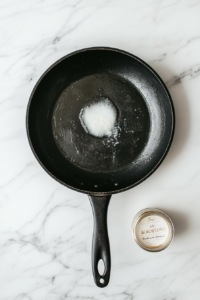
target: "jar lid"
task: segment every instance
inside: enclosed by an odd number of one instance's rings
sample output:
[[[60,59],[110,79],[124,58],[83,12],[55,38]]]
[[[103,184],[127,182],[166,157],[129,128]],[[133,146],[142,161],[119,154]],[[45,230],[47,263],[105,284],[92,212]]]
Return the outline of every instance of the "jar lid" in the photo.
[[[172,222],[170,218],[163,212],[158,209],[154,208],[146,208],[148,209],[141,210],[135,217],[132,224],[132,233],[135,240],[140,247],[148,251],[153,252],[157,252],[166,249],[172,241],[174,236],[174,227]]]

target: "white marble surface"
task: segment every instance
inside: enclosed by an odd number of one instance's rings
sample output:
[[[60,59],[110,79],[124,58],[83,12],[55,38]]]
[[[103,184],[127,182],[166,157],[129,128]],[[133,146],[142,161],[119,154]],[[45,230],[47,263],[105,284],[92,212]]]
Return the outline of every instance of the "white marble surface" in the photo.
[[[92,0],[43,0],[1,0],[0,6],[0,169],[0,300],[59,300],[63,299],[164,300],[177,300],[200,299],[200,135],[200,0],[172,1]],[[108,222],[112,260],[112,271],[109,285],[104,289],[97,288],[93,281],[91,266],[92,214],[87,196],[68,189],[56,182],[44,172],[33,155],[28,144],[25,127],[25,116],[27,103],[31,92],[37,80],[48,67],[61,57],[75,50],[91,46],[107,46],[119,48],[130,52],[140,57],[153,67],[167,84],[174,102],[176,113],[176,129],[175,136],[170,152],[161,167],[146,181],[132,190],[113,196],[108,210]],[[133,217],[141,209],[146,207],[156,207],[167,212],[174,222],[176,234],[173,244],[166,250],[160,253],[149,253],[140,249],[132,239],[130,228]]]

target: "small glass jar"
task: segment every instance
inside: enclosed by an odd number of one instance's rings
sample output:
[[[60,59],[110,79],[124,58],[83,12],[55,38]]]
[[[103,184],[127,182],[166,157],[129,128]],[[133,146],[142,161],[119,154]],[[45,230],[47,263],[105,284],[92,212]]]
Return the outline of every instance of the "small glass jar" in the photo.
[[[139,246],[145,250],[152,252],[156,252],[161,251],[167,248],[172,241],[174,237],[175,230],[172,222],[170,218],[163,212],[158,209],[154,208],[147,208],[140,211],[135,217],[132,224],[132,233],[135,240]]]

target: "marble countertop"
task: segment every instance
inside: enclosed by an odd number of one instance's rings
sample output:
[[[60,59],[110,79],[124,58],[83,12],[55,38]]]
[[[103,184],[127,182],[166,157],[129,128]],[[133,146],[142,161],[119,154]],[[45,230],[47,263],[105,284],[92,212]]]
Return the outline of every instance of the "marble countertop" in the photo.
[[[0,188],[0,300],[62,300],[66,299],[161,300],[200,300],[200,168],[200,83],[200,0],[173,1],[89,0],[48,0],[40,1],[2,0],[0,4],[0,87]],[[27,140],[25,124],[26,109],[30,94],[35,84],[44,71],[53,63],[64,55],[79,49],[94,46],[105,46],[119,48],[134,54],[145,61],[156,70],[168,87],[174,103],[176,114],[176,129],[173,144],[164,162],[150,178],[135,188],[112,197],[108,212],[108,224],[112,261],[110,284],[104,289],[97,288],[93,280],[91,265],[91,249],[93,226],[92,212],[87,196],[66,188],[47,175],[38,163],[32,153]],[[158,253],[150,253],[140,249],[131,236],[131,225],[134,215],[140,210],[147,207],[156,207],[167,213],[173,220],[176,232],[174,241],[165,251]]]

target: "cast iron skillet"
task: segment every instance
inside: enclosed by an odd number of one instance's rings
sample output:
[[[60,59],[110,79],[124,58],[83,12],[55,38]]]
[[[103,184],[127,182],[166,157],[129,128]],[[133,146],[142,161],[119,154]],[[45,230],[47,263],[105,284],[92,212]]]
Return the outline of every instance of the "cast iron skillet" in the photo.
[[[92,266],[95,283],[100,287],[105,287],[109,282],[111,262],[108,236],[107,231],[107,209],[111,195],[130,189],[140,183],[153,173],[163,160],[169,149],[172,141],[174,130],[174,111],[172,101],[169,93],[163,82],[153,69],[140,59],[132,54],[117,49],[97,47],[79,50],[62,58],[52,65],[42,76],[37,83],[31,95],[27,110],[27,132],[30,145],[34,154],[41,165],[51,176],[62,184],[72,189],[89,195],[94,217],[94,225],[92,257]],[[117,109],[117,122],[112,136],[100,138],[92,136],[85,131],[79,119],[80,112],[83,107],[102,100],[102,96],[110,99]],[[104,262],[105,270],[103,275],[99,274],[97,265],[100,259]]]

